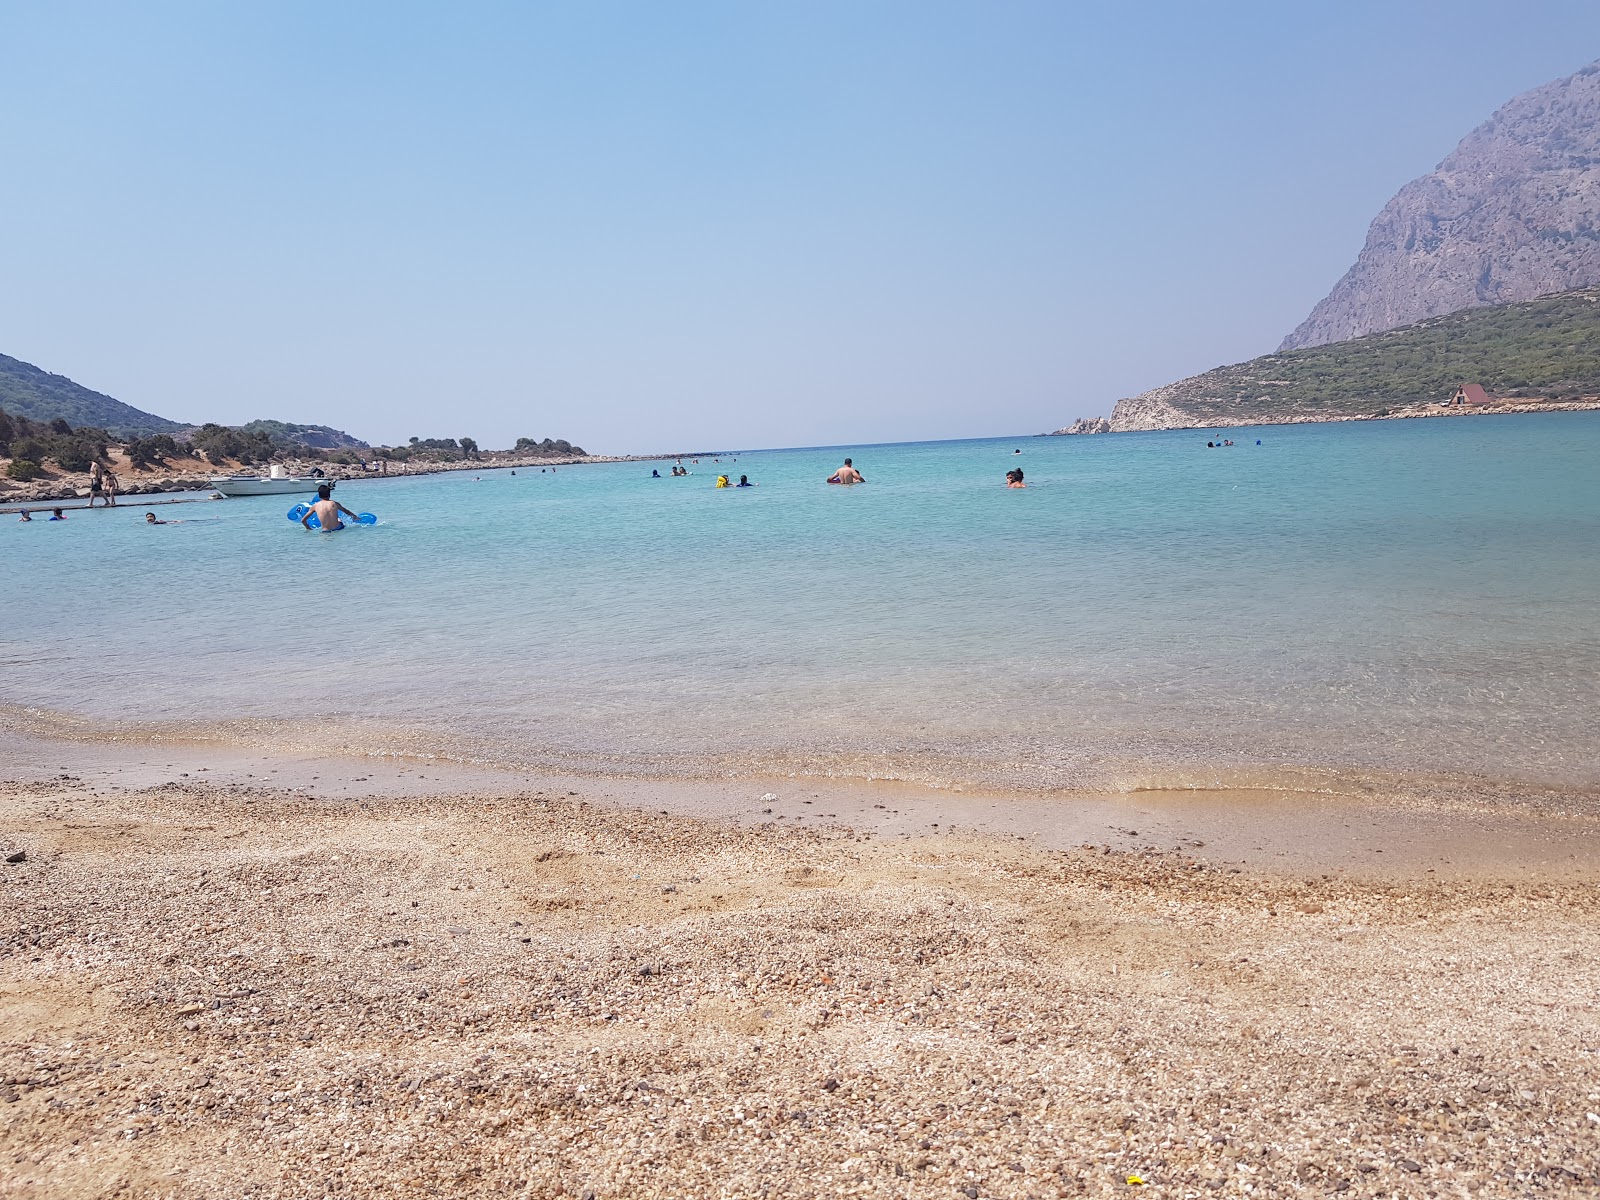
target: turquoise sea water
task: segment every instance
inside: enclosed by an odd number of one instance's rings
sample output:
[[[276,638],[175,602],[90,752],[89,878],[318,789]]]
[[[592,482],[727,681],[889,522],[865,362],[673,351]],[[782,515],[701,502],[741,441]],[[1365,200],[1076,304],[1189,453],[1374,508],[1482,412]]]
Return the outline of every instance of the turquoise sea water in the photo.
[[[346,482],[337,493],[350,508],[377,512],[379,527],[313,536],[283,518],[294,496],[164,507],[187,523],[146,528],[139,506],[73,514],[65,524],[0,522],[7,600],[0,636],[0,703],[124,721],[319,733],[348,743],[628,772],[813,771],[1036,787],[1128,785],[1163,774],[1302,765],[1376,772],[1473,774],[1508,783],[1600,784],[1600,413],[1233,429],[1234,448],[1207,450],[1215,430],[740,453],[725,469],[750,475],[757,489],[715,491],[716,465],[702,459],[689,479],[649,479],[652,462]],[[823,483],[847,452],[870,481],[853,489]],[[1010,467],[1026,469],[1027,490],[1001,486]]]

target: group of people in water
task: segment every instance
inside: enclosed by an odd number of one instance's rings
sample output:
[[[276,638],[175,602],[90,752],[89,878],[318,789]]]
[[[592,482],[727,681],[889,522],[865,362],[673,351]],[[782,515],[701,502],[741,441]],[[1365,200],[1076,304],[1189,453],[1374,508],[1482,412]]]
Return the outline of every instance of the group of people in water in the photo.
[[[866,479],[854,465],[852,458],[846,456],[841,467],[826,480],[828,484],[846,486],[865,483]],[[739,488],[757,486],[748,480],[747,475],[740,475],[738,484],[730,483],[731,475],[724,473],[717,476],[715,487],[720,489],[732,487]],[[1005,473],[1006,488],[1014,489],[1025,488],[1024,473],[1021,468],[1014,468]],[[688,476],[693,473],[679,463],[670,468],[670,477]],[[656,467],[651,470],[651,478],[663,478]],[[1015,454],[1022,453],[1018,449]]]
[[[182,521],[171,521],[158,519],[154,511],[147,511],[144,520],[147,525],[160,525],[182,523]],[[66,521],[67,519],[63,508],[57,507],[51,510],[52,514],[47,520],[52,521]],[[30,510],[25,508],[20,510],[19,523],[31,523],[34,519]]]
[[[310,519],[315,516],[321,530],[331,532],[345,528],[342,518],[349,517],[353,522],[358,515],[332,499],[330,486],[325,484],[318,487],[316,501],[309,506],[300,523],[310,530]],[[841,467],[826,480],[828,484],[848,486],[866,482],[866,477],[854,466],[852,458],[846,457]],[[734,484],[729,473],[717,475],[715,488],[747,488],[757,486],[742,473]],[[1008,489],[1026,488],[1022,468],[1014,468],[1006,472],[1005,485]],[[111,483],[108,490],[104,487],[92,491],[90,508],[95,494],[108,496],[107,505],[114,505],[115,484]],[[670,477],[686,477],[693,473],[680,462],[670,468]],[[152,511],[145,514],[145,524],[160,525],[175,523],[158,519]],[[49,521],[67,520],[62,508],[54,508]],[[30,510],[22,509],[18,521],[29,522],[33,520]],[[652,469],[651,478],[663,478],[657,469]],[[1229,441],[1214,444],[1218,446],[1234,444]]]

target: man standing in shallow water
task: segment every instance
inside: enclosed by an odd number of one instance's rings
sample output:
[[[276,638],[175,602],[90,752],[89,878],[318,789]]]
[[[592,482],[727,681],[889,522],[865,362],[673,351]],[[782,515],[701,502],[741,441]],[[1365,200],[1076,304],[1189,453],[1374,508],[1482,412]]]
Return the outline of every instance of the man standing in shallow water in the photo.
[[[849,485],[865,482],[864,478],[853,466],[852,459],[847,457],[841,467],[828,482]]]
[[[357,515],[331,499],[331,487],[324,483],[318,487],[318,500],[310,506],[309,510],[302,518],[302,524],[306,529],[310,530],[309,520],[313,514],[318,518],[320,531],[331,532],[345,528],[340,518],[340,513],[349,516],[353,521],[357,519]]]

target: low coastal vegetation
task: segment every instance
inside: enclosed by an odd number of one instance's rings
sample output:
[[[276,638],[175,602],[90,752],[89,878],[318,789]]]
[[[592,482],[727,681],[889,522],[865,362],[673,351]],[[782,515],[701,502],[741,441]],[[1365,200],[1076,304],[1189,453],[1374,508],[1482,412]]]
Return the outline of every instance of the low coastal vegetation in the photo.
[[[410,438],[406,445],[376,447],[332,426],[260,419],[233,426],[214,423],[187,425],[143,411],[26,362],[0,354],[0,494],[26,485],[29,499],[72,498],[86,481],[69,478],[87,475],[98,463],[103,470],[138,476],[156,474],[188,476],[180,482],[199,486],[210,472],[257,468],[277,462],[297,470],[303,463],[385,471],[389,462],[439,470],[453,465],[587,457],[586,451],[564,439],[519,437],[509,450],[486,450],[473,438]]]
[[[337,478],[375,471],[388,474],[390,463],[405,471],[447,469],[469,465],[516,465],[533,461],[568,461],[588,457],[583,449],[563,439],[519,437],[511,450],[485,450],[472,438],[412,438],[407,446],[373,447],[331,427],[259,420],[238,427],[215,424],[120,436],[101,426],[74,426],[61,415],[42,421],[0,408],[0,497],[25,503],[88,496],[89,474],[97,468],[118,480],[118,490],[128,494],[203,488],[218,471],[256,470],[276,462],[301,471],[317,465]]]
[[[371,451],[371,456],[378,459],[399,462],[430,462],[439,463],[459,461],[479,462],[510,458],[562,458],[587,457],[584,449],[562,439],[519,437],[510,450],[496,451],[482,449],[474,438],[411,438],[406,446],[378,447]]]
[[[1600,396],[1600,287],[1590,287],[1521,303],[1461,311],[1401,328],[1336,343],[1266,355],[1246,362],[1217,368],[1118,403],[1110,421],[1112,429],[1237,425],[1420,415],[1403,411],[1440,407],[1461,384],[1478,383],[1492,397],[1509,402],[1594,403]]]
[[[18,415],[10,415],[0,408],[0,457],[9,458],[4,475],[11,480],[29,482],[44,474],[46,462],[52,462],[62,470],[71,472],[90,471],[93,462],[105,459],[111,436],[105,429],[88,427],[75,429],[62,417],[42,422]]]

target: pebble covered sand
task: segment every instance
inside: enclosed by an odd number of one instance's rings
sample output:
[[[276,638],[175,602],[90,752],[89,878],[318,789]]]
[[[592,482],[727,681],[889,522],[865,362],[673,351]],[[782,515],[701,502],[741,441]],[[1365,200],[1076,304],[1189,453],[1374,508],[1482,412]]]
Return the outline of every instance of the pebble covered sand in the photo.
[[[1266,875],[1207,863],[1184,851],[1042,850],[1023,841],[939,836],[888,841],[841,829],[746,827],[598,806],[573,793],[324,801],[293,792],[190,784],[102,791],[63,779],[0,785],[0,1194],[10,1196],[970,1197],[1336,1195],[1516,1196],[1592,1192],[1600,1175],[1600,906],[1590,883]]]

